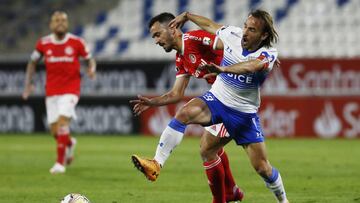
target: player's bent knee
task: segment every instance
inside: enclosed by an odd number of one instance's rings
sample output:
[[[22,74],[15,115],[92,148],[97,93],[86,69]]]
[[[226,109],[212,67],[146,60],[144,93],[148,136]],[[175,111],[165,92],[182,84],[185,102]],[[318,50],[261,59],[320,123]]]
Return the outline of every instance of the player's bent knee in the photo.
[[[200,149],[200,155],[203,161],[206,162],[214,160],[217,158],[217,152],[212,150],[205,146],[201,146]]]
[[[56,136],[57,132],[57,123],[53,123],[51,124],[50,125],[50,133],[55,136]]]
[[[191,110],[191,109],[187,107],[184,107],[182,108],[176,113],[175,118],[179,121],[186,125],[189,124],[191,116],[192,111]]]
[[[60,125],[69,125],[71,118],[63,116],[60,116],[57,121],[57,124]]]
[[[201,158],[203,161],[207,161],[207,152],[206,154],[207,151],[201,147],[200,148],[200,154]]]

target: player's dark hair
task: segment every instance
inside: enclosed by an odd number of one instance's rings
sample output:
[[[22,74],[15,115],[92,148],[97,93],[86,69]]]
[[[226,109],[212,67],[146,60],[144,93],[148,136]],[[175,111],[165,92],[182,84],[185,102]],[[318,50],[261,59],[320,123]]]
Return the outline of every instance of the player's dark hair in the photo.
[[[56,14],[63,14],[67,15],[67,13],[63,10],[56,10],[52,12],[51,16],[55,15]]]
[[[267,12],[263,10],[258,9],[250,12],[248,16],[250,16],[250,15],[254,17],[262,20],[264,24],[263,31],[264,33],[268,33],[268,37],[261,43],[261,46],[270,47],[271,47],[273,43],[277,43],[278,39],[278,34],[275,29],[274,27],[273,20],[272,16]]]
[[[148,28],[150,29],[152,25],[156,22],[163,23],[168,23],[176,17],[174,15],[170,13],[165,12],[160,14],[156,16],[155,16],[150,20],[148,24]]]

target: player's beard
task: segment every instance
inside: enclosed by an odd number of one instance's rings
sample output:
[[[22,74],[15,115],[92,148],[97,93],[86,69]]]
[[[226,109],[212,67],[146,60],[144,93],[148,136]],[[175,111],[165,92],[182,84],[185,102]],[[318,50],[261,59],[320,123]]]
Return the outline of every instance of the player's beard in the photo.
[[[63,32],[65,31],[56,31],[54,32],[58,39],[59,40],[63,39],[65,36],[67,32],[68,31]]]
[[[163,47],[166,52],[171,52],[172,50],[172,48],[170,47]]]
[[[65,35],[66,34],[68,30],[66,26],[64,25],[58,25],[55,29],[54,31],[56,34],[62,36],[60,35]]]

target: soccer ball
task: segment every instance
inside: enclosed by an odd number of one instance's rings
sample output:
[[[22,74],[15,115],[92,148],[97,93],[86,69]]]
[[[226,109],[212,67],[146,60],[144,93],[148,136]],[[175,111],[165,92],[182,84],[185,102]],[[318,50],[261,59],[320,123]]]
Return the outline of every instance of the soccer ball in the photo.
[[[73,193],[66,195],[61,201],[60,203],[91,203],[90,200],[87,199],[84,195]]]

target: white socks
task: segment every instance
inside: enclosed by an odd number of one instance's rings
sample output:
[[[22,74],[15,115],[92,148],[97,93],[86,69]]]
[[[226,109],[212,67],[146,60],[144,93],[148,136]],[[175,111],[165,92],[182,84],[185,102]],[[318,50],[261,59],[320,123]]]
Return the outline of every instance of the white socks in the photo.
[[[278,178],[272,183],[270,183],[266,182],[266,186],[272,191],[279,203],[288,203],[288,201],[286,197],[286,193],[284,187],[280,173],[278,173]]]
[[[154,159],[162,166],[163,166],[165,162],[169,157],[172,151],[182,140],[186,126],[180,122],[175,119],[173,119],[165,129],[161,135],[159,143],[157,147],[156,152]]]

